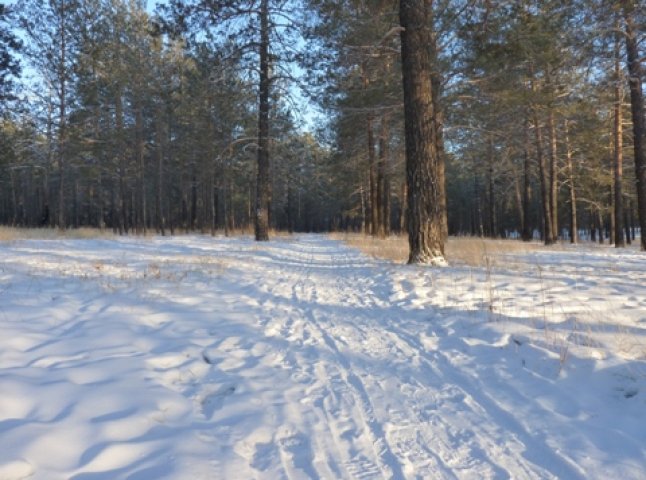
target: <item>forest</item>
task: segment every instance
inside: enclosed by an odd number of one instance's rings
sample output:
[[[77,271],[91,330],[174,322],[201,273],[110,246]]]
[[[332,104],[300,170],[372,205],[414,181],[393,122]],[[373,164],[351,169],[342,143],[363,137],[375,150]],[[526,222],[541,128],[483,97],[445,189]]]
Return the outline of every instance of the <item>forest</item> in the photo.
[[[646,2],[639,0],[11,0],[0,4],[0,443],[0,479],[94,480],[277,479],[299,480],[646,479],[646,121],[644,107]]]
[[[430,0],[418,2],[425,10],[404,27],[399,3],[391,0],[173,0],[152,5],[142,0],[20,0],[0,6],[0,223],[13,226],[61,228],[94,227],[126,234],[194,232],[213,233],[255,230],[261,237],[269,231],[360,231],[379,237],[410,230],[419,194],[410,190],[428,183],[434,192],[430,205],[440,235],[473,235],[553,242],[588,240],[622,246],[635,240],[646,227],[646,140],[643,97],[646,13],[638,1]],[[406,165],[409,114],[403,70],[402,40],[406,34],[428,64],[426,71],[415,72],[427,79],[431,98],[421,119],[428,130],[433,158],[429,176],[413,177]]]

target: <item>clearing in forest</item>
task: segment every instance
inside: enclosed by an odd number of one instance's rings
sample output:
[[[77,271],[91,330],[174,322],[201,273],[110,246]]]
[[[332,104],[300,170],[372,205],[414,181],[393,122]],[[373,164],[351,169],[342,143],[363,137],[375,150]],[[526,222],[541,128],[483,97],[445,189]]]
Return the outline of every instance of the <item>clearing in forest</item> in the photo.
[[[446,268],[406,266],[373,259],[327,236],[304,235],[257,243],[250,239],[207,237],[17,240],[0,244],[0,479],[305,479],[443,479],[468,478],[641,479],[646,473],[646,257],[635,250],[585,247],[509,252],[480,268],[456,263]]]

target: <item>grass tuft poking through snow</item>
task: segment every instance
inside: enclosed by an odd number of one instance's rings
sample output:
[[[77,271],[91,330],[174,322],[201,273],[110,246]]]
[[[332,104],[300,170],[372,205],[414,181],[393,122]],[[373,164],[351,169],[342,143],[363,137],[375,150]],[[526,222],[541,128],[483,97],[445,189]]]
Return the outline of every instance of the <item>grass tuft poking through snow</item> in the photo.
[[[0,479],[227,479],[231,478],[400,479],[538,478],[545,479],[641,479],[646,477],[646,272],[646,257],[637,251],[587,246],[546,249],[536,244],[450,239],[447,250],[449,267],[433,268],[404,265],[368,256],[343,242],[405,262],[407,246],[400,238],[378,241],[352,236],[334,239],[316,235],[281,236],[258,244],[248,236],[232,238],[190,235],[168,238],[39,236],[13,237],[5,229],[1,234],[0,266]]]

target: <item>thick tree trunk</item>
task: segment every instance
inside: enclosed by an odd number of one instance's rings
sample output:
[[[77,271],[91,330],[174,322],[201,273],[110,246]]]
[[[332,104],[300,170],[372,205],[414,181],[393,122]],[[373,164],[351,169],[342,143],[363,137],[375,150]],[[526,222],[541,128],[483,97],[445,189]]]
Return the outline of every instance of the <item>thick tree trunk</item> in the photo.
[[[631,226],[630,209],[631,211],[630,201],[627,201],[624,210],[624,217],[625,239],[626,242],[629,246],[632,242],[631,233]]]
[[[379,157],[377,167],[377,186],[378,212],[379,216],[378,225],[378,236],[384,238],[389,232],[390,215],[389,202],[388,181],[386,171],[386,167],[388,159],[388,115],[382,115],[380,128],[379,141]]]
[[[161,235],[164,236],[166,228],[166,220],[163,208],[163,163],[164,155],[163,144],[164,140],[162,120],[161,119],[161,111],[156,124],[157,150],[156,148],[157,158],[157,190],[156,199],[157,221],[157,226]]]
[[[620,37],[618,33],[615,44],[615,74],[614,97],[614,126],[613,130],[614,146],[614,225],[614,233],[615,247],[621,247],[625,246],[623,231],[623,203],[622,188],[623,166],[623,140],[622,117],[623,89],[621,88],[620,47],[619,49]]]
[[[65,7],[65,2],[59,2],[60,30],[59,44],[60,52],[60,64],[58,68],[59,92],[59,118],[58,167],[59,173],[58,196],[58,212],[57,221],[59,229],[66,229],[65,200],[66,160],[67,134],[67,67],[66,65],[67,59],[66,22],[65,21],[67,14]]]
[[[474,217],[473,230],[472,234],[483,238],[485,234],[484,221],[482,207],[481,189],[480,184],[480,180],[477,173],[474,175],[473,188],[473,196],[474,206],[473,211]]]
[[[558,240],[559,225],[558,227],[558,168],[557,141],[555,120],[554,107],[551,105],[548,117],[549,141],[550,145],[549,154],[549,193],[550,215],[552,222],[552,243]]]
[[[139,233],[146,234],[146,227],[147,217],[146,213],[147,207],[146,202],[145,179],[145,143],[142,106],[138,105],[136,108],[135,119],[136,138],[137,145],[136,143],[137,160],[139,172],[138,177],[139,189],[139,195],[140,199],[138,208],[139,214],[139,219],[137,223],[137,229]]]
[[[534,107],[533,117],[535,134],[536,152],[539,169],[542,209],[543,238],[545,245],[550,245],[554,243],[553,225],[551,211],[550,185],[551,185],[549,172],[546,163],[543,151],[543,137],[539,119],[538,111]],[[533,67],[530,63],[529,72],[532,92],[536,92],[536,88]]]
[[[407,181],[403,181],[401,187],[400,206],[399,227],[399,231],[403,232],[407,230],[406,220],[407,216],[408,195],[407,186]]]
[[[269,158],[269,101],[270,87],[269,58],[269,0],[261,0],[260,9],[260,41],[259,45],[260,69],[258,124],[257,174],[256,193],[255,232],[256,241],[269,241],[269,219],[270,185]]]
[[[195,170],[195,162],[192,166],[191,186],[190,195],[191,195],[190,202],[190,228],[193,232],[197,229],[198,218],[197,205],[198,201],[197,182],[197,176]]]
[[[65,114],[64,99],[61,103],[61,113],[59,135],[58,169],[59,176],[58,181],[58,202],[57,223],[59,229],[66,229],[65,200],[66,155],[66,129],[64,116]]]
[[[404,98],[406,156],[406,169],[408,189],[408,201],[407,220],[410,251],[408,263],[446,264],[444,253],[445,221],[445,199],[441,197],[445,193],[443,170],[437,148],[436,114],[433,101],[432,77],[434,68],[429,46],[433,44],[432,23],[432,0],[400,0],[400,8],[402,67]]]
[[[554,243],[554,237],[552,229],[553,226],[550,206],[549,179],[549,172],[545,160],[543,152],[543,145],[542,130],[539,123],[538,117],[535,113],[534,119],[536,150],[539,168],[541,193],[543,220],[543,236],[545,245],[550,245]]]
[[[48,168],[45,169],[42,181],[43,183],[43,190],[42,209],[42,213],[40,221],[39,226],[46,227],[50,225],[50,214],[49,187],[49,175]]]
[[[117,144],[115,153],[118,159],[118,169],[119,189],[118,204],[119,226],[119,234],[128,233],[126,205],[126,166],[124,138],[124,126],[122,96],[121,88],[117,88],[115,96],[115,111],[116,133]]]
[[[49,172],[54,163],[54,151],[53,128],[53,112],[54,108],[53,103],[49,102],[47,108],[47,125],[46,129],[47,147],[47,162],[44,179],[44,195],[47,217],[46,222],[42,222],[44,227],[45,226],[55,225],[58,220],[54,215],[50,214],[49,204],[50,206],[50,195]],[[56,205],[56,201],[52,197],[53,205]]]
[[[578,235],[576,193],[573,160],[569,140],[568,123],[566,119],[564,128],[565,130],[566,163],[567,169],[570,198],[570,242],[574,244],[578,243],[579,240]]]
[[[530,208],[530,184],[531,180],[530,161],[530,144],[529,121],[526,120],[524,132],[524,148],[523,171],[523,180],[522,225],[522,232],[521,236],[523,241],[530,241],[533,237],[531,229],[530,218],[529,214]]]
[[[488,236],[491,238],[497,238],[496,213],[495,182],[494,171],[494,155],[493,140],[490,139],[487,157],[487,180],[488,184],[487,189],[487,202],[489,206],[488,213]]]
[[[369,230],[368,229],[368,222],[366,208],[365,195],[364,191],[363,182],[362,182],[359,193],[360,197],[361,219],[360,231],[365,234],[367,234]]]
[[[367,148],[368,156],[369,178],[369,187],[370,234],[375,237],[378,234],[379,226],[379,201],[375,144],[373,126],[373,116],[369,114],[367,117]]]
[[[73,195],[73,204],[72,217],[73,219],[72,224],[74,228],[79,228],[79,216],[80,212],[79,201],[79,185],[78,178],[74,178]]]
[[[521,235],[521,239],[525,223],[523,207],[523,201],[520,182],[519,174],[517,169],[515,165],[511,168],[513,168],[513,174],[514,192],[516,207],[520,222],[521,228],[520,227]]]
[[[644,103],[642,89],[642,71],[633,16],[632,1],[624,1],[625,36],[626,40],[627,64],[628,68],[633,128],[634,154],[637,197],[637,208],[641,233],[641,250],[646,251],[646,144],[646,120],[644,116]]]
[[[17,170],[10,169],[10,180],[12,195],[12,217],[11,226],[14,227],[20,226],[20,202],[18,198],[18,191],[21,190],[16,184],[16,174]]]

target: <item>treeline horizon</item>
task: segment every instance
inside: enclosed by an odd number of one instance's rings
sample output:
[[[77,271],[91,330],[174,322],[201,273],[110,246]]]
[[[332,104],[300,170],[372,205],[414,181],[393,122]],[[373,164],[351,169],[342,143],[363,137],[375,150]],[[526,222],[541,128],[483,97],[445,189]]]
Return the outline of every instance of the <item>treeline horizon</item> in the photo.
[[[380,236],[407,232],[410,181],[406,174],[406,147],[399,2],[382,0],[226,1],[170,1],[149,12],[139,0],[20,0],[0,12],[0,224],[19,227],[110,229],[120,234],[194,232],[215,233],[259,228],[301,232],[351,231]],[[432,142],[437,151],[444,234],[575,242],[580,238],[623,245],[636,239],[646,220],[646,167],[640,159],[646,142],[642,93],[646,13],[633,1],[496,1],[426,1],[432,92]],[[304,129],[304,107],[320,112],[310,133]]]

